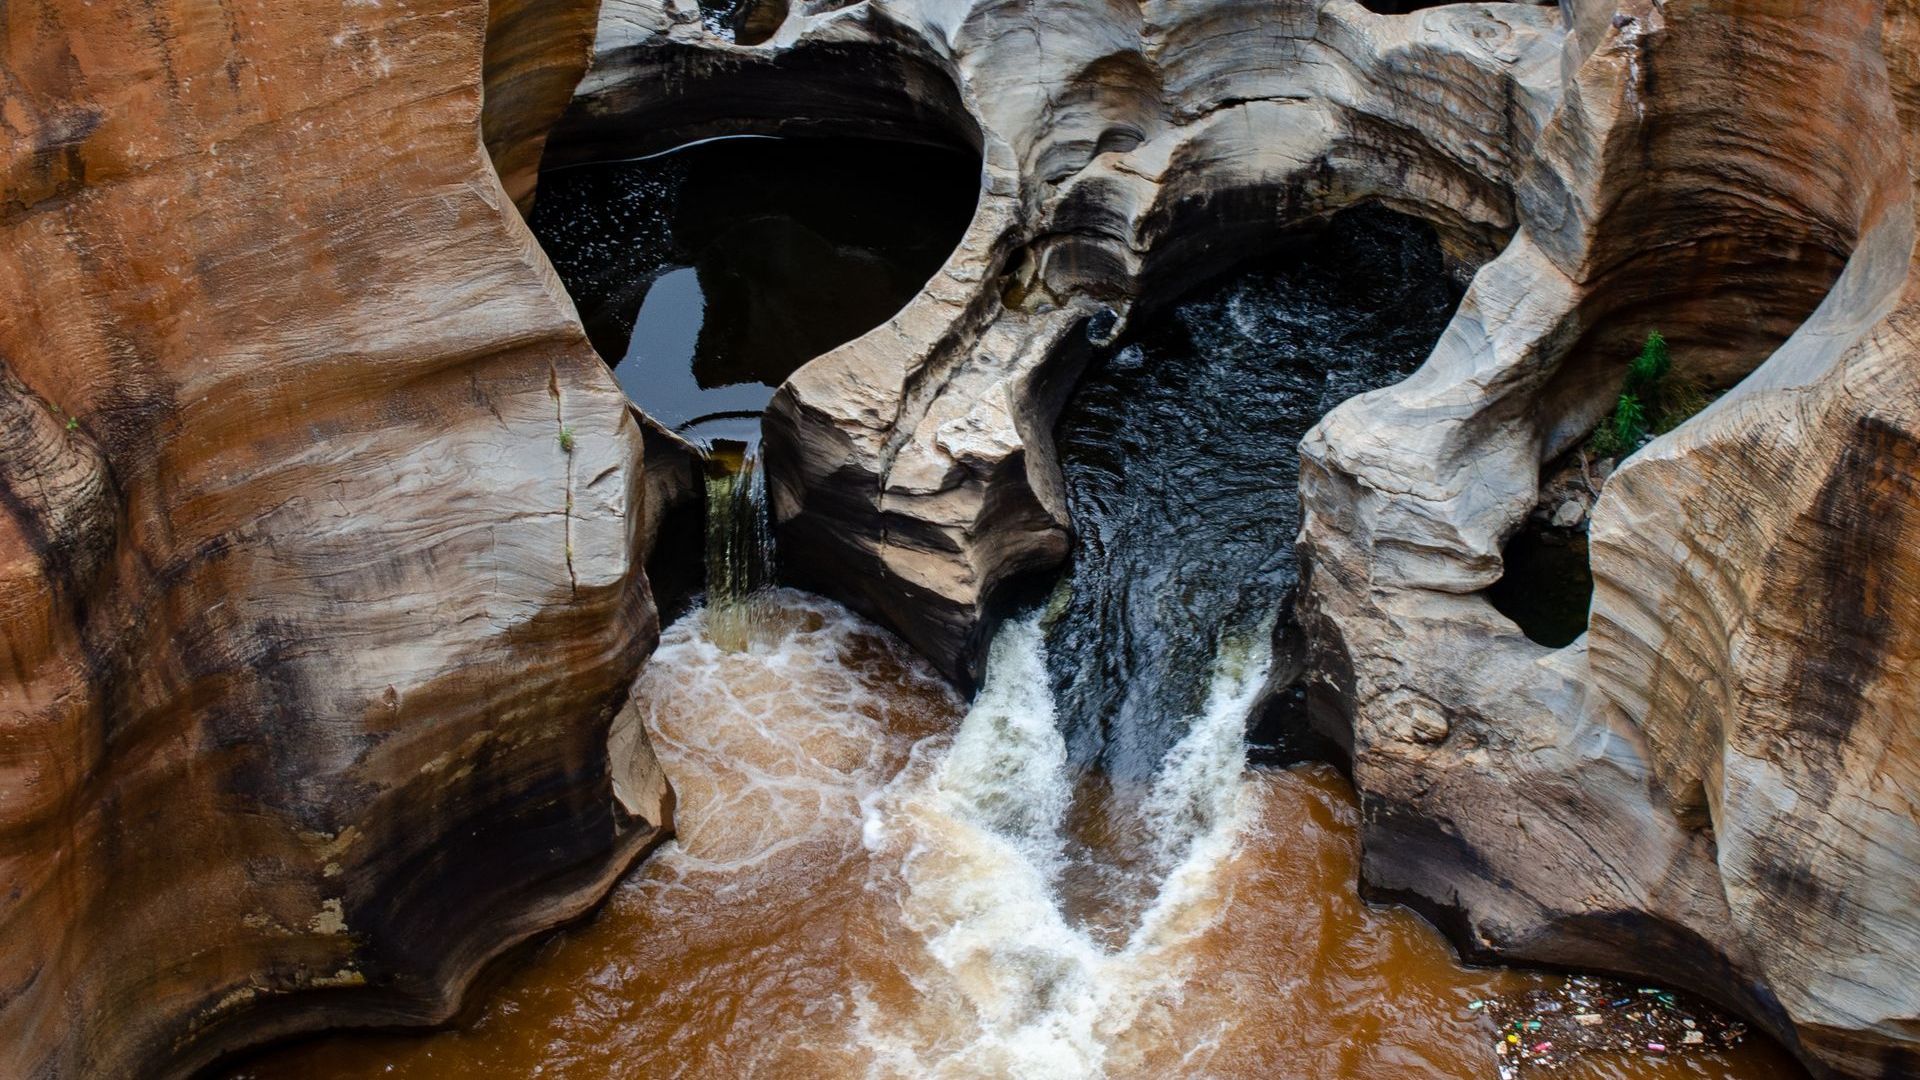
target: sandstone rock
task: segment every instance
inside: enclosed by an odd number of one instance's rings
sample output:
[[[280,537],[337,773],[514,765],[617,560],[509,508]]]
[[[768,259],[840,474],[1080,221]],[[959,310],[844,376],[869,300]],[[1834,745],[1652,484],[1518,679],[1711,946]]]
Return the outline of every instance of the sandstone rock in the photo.
[[[1484,387],[1491,373],[1537,365],[1490,335],[1465,350],[1451,332],[1422,373],[1389,393],[1339,409],[1307,443],[1305,548],[1317,566],[1307,605],[1329,669],[1355,675],[1319,698],[1354,738],[1355,778],[1367,811],[1365,876],[1376,888],[1434,911],[1474,953],[1644,973],[1704,991],[1755,1016],[1822,1072],[1901,1076],[1917,1067],[1920,987],[1901,969],[1920,929],[1911,882],[1920,851],[1912,805],[1883,795],[1913,761],[1912,680],[1891,658],[1920,623],[1889,608],[1837,620],[1819,615],[1840,561],[1866,574],[1899,573],[1900,558],[1875,543],[1899,544],[1900,454],[1850,421],[1822,417],[1785,425],[1756,405],[1784,375],[1834,360],[1884,307],[1884,284],[1906,278],[1912,223],[1901,121],[1894,115],[1873,4],[1769,7],[1709,3],[1618,7],[1596,44],[1579,18],[1569,52],[1587,54],[1545,144],[1570,162],[1523,192],[1521,235],[1476,281],[1462,317],[1480,306],[1530,240],[1541,195],[1561,205],[1547,219],[1588,223],[1539,233],[1538,259],[1569,275],[1562,315],[1535,323],[1533,334],[1627,334],[1745,318],[1782,335],[1820,294],[1826,303],[1776,354],[1759,332],[1699,368],[1710,381],[1759,368],[1711,410],[1624,462],[1593,509],[1596,594],[1590,637],[1554,654],[1518,639],[1470,593],[1498,569],[1485,558],[1523,513],[1525,470],[1488,469],[1491,446],[1528,446],[1532,462],[1553,457],[1604,409],[1609,391],[1591,341],[1544,351],[1530,415],[1483,407],[1478,437],[1410,455],[1370,437],[1429,415],[1437,387]],[[1399,739],[1392,688],[1412,682],[1451,708],[1455,736],[1430,752]],[[1868,693],[1860,731],[1835,734],[1829,704],[1796,690],[1810,666]],[[1821,481],[1870,457],[1878,496],[1812,510]],[[1629,134],[1640,159],[1630,186],[1609,175],[1610,147]],[[1864,512],[1883,520],[1848,557],[1844,520]],[[1685,293],[1685,304],[1649,309],[1650,282]],[[1781,639],[1747,626],[1769,602]],[[1857,374],[1913,368],[1911,355],[1853,369]],[[1846,272],[1828,292],[1821,275],[1849,250]],[[1398,473],[1439,479],[1410,498]],[[1801,462],[1799,479],[1782,478],[1769,456]],[[1733,100],[1710,87],[1758,78]],[[1881,387],[1874,401],[1912,400],[1911,390]],[[1891,597],[1856,574],[1854,596]],[[1861,654],[1848,643],[1865,637],[1891,652]],[[1741,284],[1765,278],[1774,292],[1762,297]],[[1823,254],[1768,267],[1793,250]],[[1743,131],[1734,145],[1709,133]],[[1657,235],[1682,249],[1644,246]],[[1603,351],[1632,355],[1624,339]]]
[[[482,138],[505,191],[522,211],[530,208],[548,133],[570,103],[591,58],[599,16],[599,0],[490,0],[483,66]]]
[[[890,323],[801,369],[776,398],[766,437],[785,572],[877,615],[962,680],[973,672],[998,593],[1064,558],[1068,530],[1050,429],[1096,339],[1296,225],[1368,199],[1429,218],[1472,287],[1423,371],[1336,410],[1303,444],[1303,621],[1317,723],[1352,752],[1371,888],[1432,911],[1470,954],[1635,972],[1696,989],[1749,1013],[1821,1071],[1894,1075],[1915,1069],[1920,984],[1896,968],[1915,952],[1912,611],[1897,583],[1910,571],[1912,336],[1902,319],[1913,226],[1909,183],[1912,1],[1569,0],[1558,7],[1467,3],[1383,16],[1349,0],[1030,5],[893,1],[795,7],[767,44],[747,49],[712,37],[679,2],[608,0],[591,74],[552,147],[562,158],[602,154],[638,125],[667,142],[726,131],[865,131],[974,141],[985,158],[975,225],[940,275]],[[1501,573],[1502,544],[1541,502],[1541,469],[1574,446],[1613,403],[1626,360],[1657,326],[1688,376],[1734,393],[1625,463],[1592,509],[1598,594],[1589,636],[1560,651],[1533,645],[1480,595]]]
[[[609,775],[608,727],[657,631],[640,557],[641,433],[480,148],[482,56],[490,9],[476,0],[422,0],[408,5],[184,2],[16,3],[0,22],[0,292],[0,653],[0,1076],[75,1077],[178,1075],[230,1048],[320,1026],[443,1020],[479,965],[514,942],[582,911],[665,829],[666,792],[638,755]],[[523,55],[488,79],[487,127],[498,152],[524,174],[566,64]],[[498,4],[499,25],[590,18],[590,6]]]
[[[1920,121],[1920,6],[1895,2],[1876,28],[1872,4],[1855,15],[1867,38],[1883,35],[1897,116],[1876,116],[1875,140],[1906,150],[1906,159],[1854,180],[1869,195],[1859,248],[1824,306],[1746,382],[1694,422],[1624,462],[1595,518],[1593,563],[1598,586],[1590,636],[1594,684],[1644,732],[1662,785],[1679,804],[1711,818],[1733,931],[1813,1054],[1849,1074],[1894,1076],[1920,1072],[1920,846],[1920,595],[1913,587],[1920,564],[1920,255],[1914,245]]]

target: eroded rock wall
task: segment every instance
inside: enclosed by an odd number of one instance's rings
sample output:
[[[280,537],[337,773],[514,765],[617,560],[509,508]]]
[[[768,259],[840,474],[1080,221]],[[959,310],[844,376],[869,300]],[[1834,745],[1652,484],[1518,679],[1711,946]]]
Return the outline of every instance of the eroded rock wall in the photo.
[[[548,134],[570,103],[590,61],[598,23],[599,0],[490,0],[483,69],[482,137],[505,191],[523,212],[531,206]]]
[[[1311,645],[1315,721],[1349,750],[1364,809],[1367,885],[1432,912],[1469,954],[1636,972],[1702,991],[1755,1017],[1822,1072],[1903,1076],[1914,1069],[1918,983],[1897,969],[1915,950],[1912,611],[1904,593],[1912,483],[1911,342],[1899,318],[1911,254],[1912,0],[1572,0],[1556,6],[1462,3],[1386,16],[1348,0],[928,5],[901,0],[796,5],[767,43],[747,49],[710,35],[686,0],[608,0],[591,75],[564,126],[569,152],[597,153],[625,120],[685,116],[672,135],[941,126],[972,133],[985,159],[974,227],[929,288],[887,325],[802,368],[778,395],[766,430],[784,573],[854,601],[964,680],[974,672],[997,592],[1064,559],[1068,529],[1050,428],[1094,343],[1124,331],[1128,318],[1295,227],[1358,201],[1377,201],[1430,219],[1472,287],[1423,371],[1336,410],[1303,444],[1302,621]],[[1671,341],[1683,376],[1732,394],[1628,463],[1598,501],[1593,540],[1598,591],[1589,636],[1560,651],[1535,645],[1485,600],[1505,543],[1537,501],[1541,466],[1576,445],[1613,403],[1627,358],[1654,327]]]
[[[1912,586],[1920,567],[1920,265],[1915,239],[1920,32],[1913,3],[1824,8],[1855,41],[1882,42],[1893,93],[1858,128],[1826,131],[1833,146],[1881,151],[1875,167],[1835,178],[1837,188],[1855,192],[1864,240],[1822,309],[1747,381],[1691,424],[1628,461],[1598,506],[1593,555],[1597,592],[1589,637],[1595,685],[1645,733],[1663,789],[1680,804],[1708,815],[1734,932],[1814,1055],[1852,1074],[1898,1076],[1920,1071],[1920,863],[1920,597]]]
[[[606,751],[610,722],[658,631],[639,558],[640,432],[481,149],[482,63],[490,12],[480,0],[427,0],[413,5],[28,1],[0,16],[0,538],[0,1074],[25,1078],[177,1075],[229,1048],[319,1026],[444,1019],[480,963],[519,939],[585,909],[664,827],[664,789],[626,775],[629,812],[617,804]],[[488,119],[527,140],[545,103],[516,117],[512,76],[489,83]]]
[[[1306,444],[1304,547],[1316,569],[1305,609],[1321,646],[1327,722],[1353,739],[1355,781],[1366,809],[1366,880],[1439,916],[1472,953],[1637,972],[1699,988],[1763,1021],[1820,1072],[1889,1077],[1914,1071],[1920,987],[1902,969],[1920,931],[1912,868],[1920,850],[1911,800],[1899,795],[1913,766],[1912,682],[1899,655],[1917,626],[1875,582],[1902,573],[1900,506],[1912,484],[1895,438],[1777,390],[1845,352],[1907,275],[1912,225],[1900,71],[1889,83],[1879,4],[1620,4],[1570,37],[1567,103],[1547,132],[1545,165],[1521,195],[1523,226],[1512,247],[1478,276],[1455,325],[1419,376],[1336,412]],[[1721,386],[1754,371],[1709,411],[1630,459],[1597,500],[1593,565],[1599,584],[1589,636],[1558,652],[1531,644],[1477,594],[1499,574],[1499,546],[1533,501],[1532,467],[1563,452],[1609,405],[1634,338],[1657,326],[1702,381]],[[1465,407],[1462,427],[1395,447],[1374,433],[1417,426],[1443,401]],[[1866,363],[1867,369],[1913,370],[1910,356]],[[1868,703],[1845,709],[1854,678]]]

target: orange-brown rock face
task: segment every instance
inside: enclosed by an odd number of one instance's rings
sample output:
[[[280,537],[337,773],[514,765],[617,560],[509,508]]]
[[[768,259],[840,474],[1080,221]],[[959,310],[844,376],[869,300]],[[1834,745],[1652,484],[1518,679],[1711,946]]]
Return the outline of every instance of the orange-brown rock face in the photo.
[[[481,118],[484,142],[509,197],[523,210],[530,207],[548,132],[566,109],[591,59],[599,11],[599,0],[491,0],[484,69],[485,102]]]
[[[0,14],[0,535],[0,1076],[177,1074],[231,1046],[323,1025],[445,1017],[477,965],[515,940],[580,910],[660,831],[667,797],[660,785],[627,778],[634,814],[616,805],[606,752],[609,723],[657,630],[639,551],[640,433],[481,149],[482,58],[490,12],[480,0],[376,4],[26,0]],[[552,58],[499,78],[488,119],[522,175],[546,100],[515,114],[514,93],[563,79]]]

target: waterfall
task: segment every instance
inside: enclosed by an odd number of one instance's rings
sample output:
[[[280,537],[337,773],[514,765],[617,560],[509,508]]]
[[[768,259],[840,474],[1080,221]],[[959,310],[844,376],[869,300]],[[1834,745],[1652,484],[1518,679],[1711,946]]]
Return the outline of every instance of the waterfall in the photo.
[[[772,584],[774,547],[768,520],[764,476],[757,444],[720,440],[703,449],[706,517],[705,546],[706,600],[710,636],[715,643],[728,651],[743,651],[752,645],[759,594]]]
[[[889,1014],[866,1001],[861,1010],[862,1035],[881,1075],[1030,1077],[1051,1080],[1101,1076],[1122,1066],[1123,1038],[1145,1011],[1177,994],[1189,962],[1185,947],[1212,926],[1224,903],[1215,870],[1233,854],[1248,816],[1243,728],[1272,661],[1264,632],[1230,642],[1216,659],[1205,704],[1189,721],[1152,784],[1143,791],[1107,800],[1107,814],[1132,818],[1138,833],[1151,839],[1144,868],[1136,868],[1137,914],[1116,946],[1072,914],[1066,883],[1074,857],[1071,818],[1079,776],[1059,726],[1039,616],[1031,615],[1005,624],[993,641],[983,687],[951,743],[930,742],[892,784],[867,800],[863,839],[879,865],[901,865],[898,902],[904,919],[921,937],[940,977],[915,980],[922,994],[914,1015]]]
[[[883,1075],[1072,1078],[1134,1073],[1139,1045],[1126,1037],[1183,993],[1192,944],[1215,925],[1225,903],[1219,876],[1251,819],[1245,728],[1273,667],[1273,633],[1297,579],[1298,439],[1345,398],[1403,379],[1425,357],[1459,299],[1431,229],[1375,210],[1344,213],[1272,264],[1219,283],[1142,328],[1093,366],[1059,424],[1058,441],[1077,543],[1072,565],[1044,609],[1005,623],[991,644],[982,688],[951,743],[922,754],[868,806],[863,838],[881,863],[904,867],[896,898],[906,923],[921,935],[936,976],[922,974],[910,1016],[869,1003],[860,1019]]]

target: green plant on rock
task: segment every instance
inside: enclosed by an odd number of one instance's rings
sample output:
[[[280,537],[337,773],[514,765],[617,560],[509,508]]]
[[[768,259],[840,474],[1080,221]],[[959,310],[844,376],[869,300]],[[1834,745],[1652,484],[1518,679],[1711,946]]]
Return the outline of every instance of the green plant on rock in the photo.
[[[575,447],[575,437],[573,429],[569,426],[562,426],[558,434],[559,444],[564,453],[571,454]]]
[[[1645,435],[1645,412],[1637,397],[1630,393],[1624,393],[1617,400],[1615,410],[1603,423],[1594,438],[1595,450],[1603,456],[1617,456],[1629,452],[1638,445]]]
[[[1630,364],[1627,382],[1627,392],[1642,391],[1652,388],[1667,376],[1671,369],[1671,359],[1666,340],[1656,329],[1649,334],[1640,353]]]
[[[1695,381],[1673,378],[1670,352],[1664,337],[1656,330],[1649,334],[1639,354],[1630,362],[1625,382],[1610,416],[1602,422],[1592,438],[1592,449],[1601,457],[1618,457],[1631,453],[1651,436],[1668,432],[1705,407],[1709,398]]]

